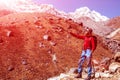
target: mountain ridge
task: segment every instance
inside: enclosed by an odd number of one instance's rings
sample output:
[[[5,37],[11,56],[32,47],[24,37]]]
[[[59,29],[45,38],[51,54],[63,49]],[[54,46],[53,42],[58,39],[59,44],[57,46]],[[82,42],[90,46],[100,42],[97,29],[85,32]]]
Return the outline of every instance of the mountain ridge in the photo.
[[[44,4],[38,5],[34,4],[30,4],[26,5],[23,4],[17,7],[12,6],[15,8],[10,7],[12,8],[8,9],[10,8],[7,9],[14,12],[44,12],[52,14],[66,18],[71,18],[76,21],[78,19],[82,16],[83,18],[83,16],[88,17],[95,21],[105,21],[109,19],[108,17],[104,16],[103,16],[99,13],[93,10],[94,11],[91,10],[87,7],[82,7],[78,9],[77,8],[75,12],[71,12],[67,13],[66,12],[55,9],[53,5]]]

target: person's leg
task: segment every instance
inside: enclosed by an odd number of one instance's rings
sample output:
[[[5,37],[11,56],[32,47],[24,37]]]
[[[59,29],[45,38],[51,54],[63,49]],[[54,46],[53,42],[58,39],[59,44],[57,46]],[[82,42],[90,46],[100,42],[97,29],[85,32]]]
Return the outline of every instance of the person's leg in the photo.
[[[85,56],[85,51],[82,51],[81,57],[79,61],[78,68],[78,72],[79,74],[75,77],[78,78],[82,77],[82,66],[86,57]]]
[[[88,68],[88,76],[91,76],[92,72],[92,67],[91,62],[91,58],[88,58],[88,66],[87,64]]]
[[[90,80],[92,72],[92,67],[91,62],[91,58],[92,54],[91,56],[91,50],[89,49],[86,50],[87,62],[88,72],[88,76],[86,80]]]
[[[81,73],[82,71],[82,66],[85,60],[86,56],[85,55],[85,51],[83,49],[81,56],[80,61],[79,59],[78,69],[78,73]]]

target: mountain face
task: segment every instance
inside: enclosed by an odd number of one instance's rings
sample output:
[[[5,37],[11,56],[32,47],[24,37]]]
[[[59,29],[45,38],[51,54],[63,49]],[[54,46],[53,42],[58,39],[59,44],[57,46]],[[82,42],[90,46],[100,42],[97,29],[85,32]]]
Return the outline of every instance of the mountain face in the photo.
[[[120,20],[120,16],[116,16],[118,17],[111,18],[110,20],[106,21],[106,24],[104,24],[115,29],[120,28],[120,23],[119,25]]]
[[[106,45],[111,49],[112,49],[113,52],[120,52],[120,25],[119,20],[120,22],[120,17],[119,16],[114,18],[113,18],[107,21],[105,25],[108,26],[114,30],[106,36],[106,40],[104,41],[106,41]]]

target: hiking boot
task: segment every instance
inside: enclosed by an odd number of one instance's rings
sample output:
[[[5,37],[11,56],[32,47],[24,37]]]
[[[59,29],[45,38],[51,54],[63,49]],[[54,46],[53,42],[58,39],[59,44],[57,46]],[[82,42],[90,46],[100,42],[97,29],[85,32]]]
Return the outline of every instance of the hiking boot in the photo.
[[[78,73],[78,69],[75,69],[74,72],[76,75]]]
[[[91,76],[89,76],[84,80],[90,80],[91,78]]]
[[[82,78],[82,74],[79,73],[76,77],[75,75],[75,78]]]

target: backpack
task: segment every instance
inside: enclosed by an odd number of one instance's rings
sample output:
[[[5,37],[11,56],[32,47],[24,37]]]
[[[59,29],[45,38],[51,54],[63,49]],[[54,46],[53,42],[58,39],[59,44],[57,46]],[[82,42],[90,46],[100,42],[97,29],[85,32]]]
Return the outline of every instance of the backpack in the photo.
[[[95,36],[93,36],[95,45],[95,50],[97,46],[97,37]]]
[[[94,38],[92,39],[94,39],[94,45],[95,43],[94,51],[96,49],[97,45],[97,37],[96,36],[92,36],[90,39]],[[91,44],[91,46],[92,46],[92,45]]]

